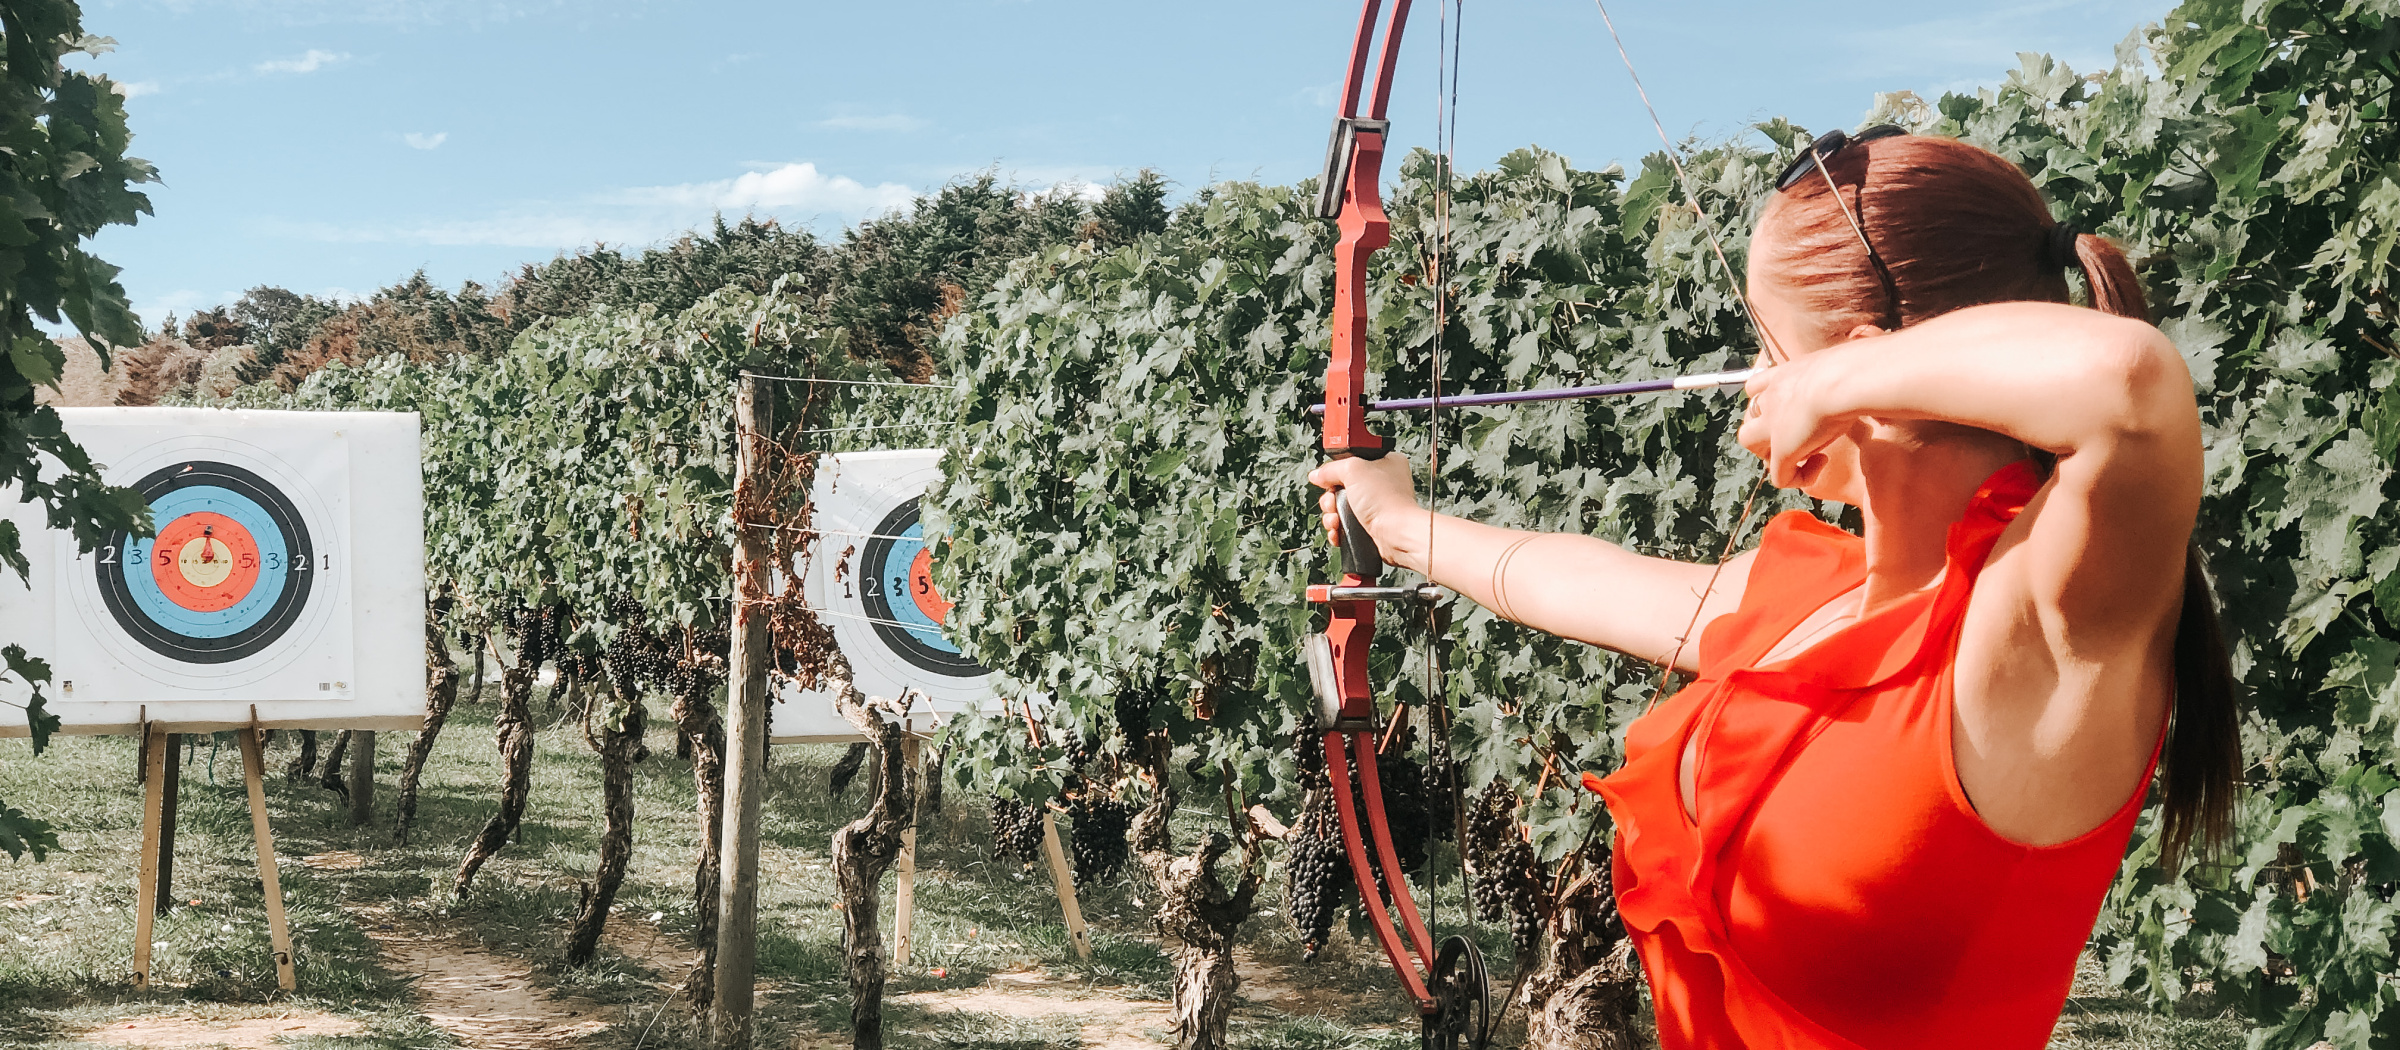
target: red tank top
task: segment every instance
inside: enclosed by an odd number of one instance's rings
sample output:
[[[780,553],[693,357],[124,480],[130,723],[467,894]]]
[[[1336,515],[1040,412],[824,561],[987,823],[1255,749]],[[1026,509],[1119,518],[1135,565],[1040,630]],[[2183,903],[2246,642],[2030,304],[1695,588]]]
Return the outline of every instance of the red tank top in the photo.
[[[1863,541],[1796,511],[1779,516],[1766,529],[1739,609],[1712,622],[1701,636],[1700,677],[1629,729],[1626,764],[1601,786],[1619,830],[1614,870],[1622,915],[1651,983],[1663,1050],[1956,1048],[2036,1050],[2045,1045],[2146,793],[2140,789],[2103,825],[2066,843],[2036,848],[2008,841],[1982,822],[1962,790],[1953,761],[1951,675],[1962,612],[1991,547],[2041,483],[2028,463],[2017,463],[1988,478],[1947,538],[1947,567],[1938,586],[1865,617],[1794,657],[1762,668],[1755,662],[1808,616],[1865,579]],[[1679,802],[1676,770],[1688,734],[1698,733],[1694,822]]]

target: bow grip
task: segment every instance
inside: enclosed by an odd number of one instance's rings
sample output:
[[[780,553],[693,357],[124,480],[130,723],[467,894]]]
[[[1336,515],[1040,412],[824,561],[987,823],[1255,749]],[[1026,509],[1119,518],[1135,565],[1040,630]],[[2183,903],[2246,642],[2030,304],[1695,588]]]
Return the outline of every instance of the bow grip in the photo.
[[[1376,581],[1384,572],[1384,563],[1377,545],[1350,508],[1345,492],[1337,489],[1335,493],[1336,508],[1340,522],[1339,540],[1344,574],[1356,576],[1368,584]]]

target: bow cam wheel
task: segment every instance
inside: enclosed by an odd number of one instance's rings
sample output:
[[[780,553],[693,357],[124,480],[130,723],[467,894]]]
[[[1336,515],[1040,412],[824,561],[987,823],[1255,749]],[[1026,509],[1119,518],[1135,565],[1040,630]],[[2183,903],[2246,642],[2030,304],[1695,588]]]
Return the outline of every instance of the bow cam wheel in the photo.
[[[1488,1045],[1491,1023],[1488,971],[1477,947],[1463,935],[1446,938],[1437,953],[1427,986],[1435,1004],[1433,1010],[1425,1015],[1422,1044],[1425,1050],[1483,1050]]]

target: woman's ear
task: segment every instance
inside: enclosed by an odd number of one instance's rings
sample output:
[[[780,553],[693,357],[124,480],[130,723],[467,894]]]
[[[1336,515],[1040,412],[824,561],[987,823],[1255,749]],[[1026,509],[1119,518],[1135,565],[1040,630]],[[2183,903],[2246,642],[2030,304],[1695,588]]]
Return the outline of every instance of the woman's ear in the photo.
[[[1889,334],[1887,330],[1871,324],[1860,324],[1848,331],[1844,337],[1845,341],[1874,337]]]

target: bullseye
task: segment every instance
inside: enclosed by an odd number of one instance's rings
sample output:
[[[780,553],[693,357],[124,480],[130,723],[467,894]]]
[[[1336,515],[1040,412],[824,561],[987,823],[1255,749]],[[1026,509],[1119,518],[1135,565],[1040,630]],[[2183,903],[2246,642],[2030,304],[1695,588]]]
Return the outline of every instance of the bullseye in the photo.
[[[199,512],[187,514],[162,528],[153,543],[152,569],[154,581],[168,601],[195,612],[217,612],[237,605],[257,584],[261,560],[256,540],[238,522],[217,513]]]

